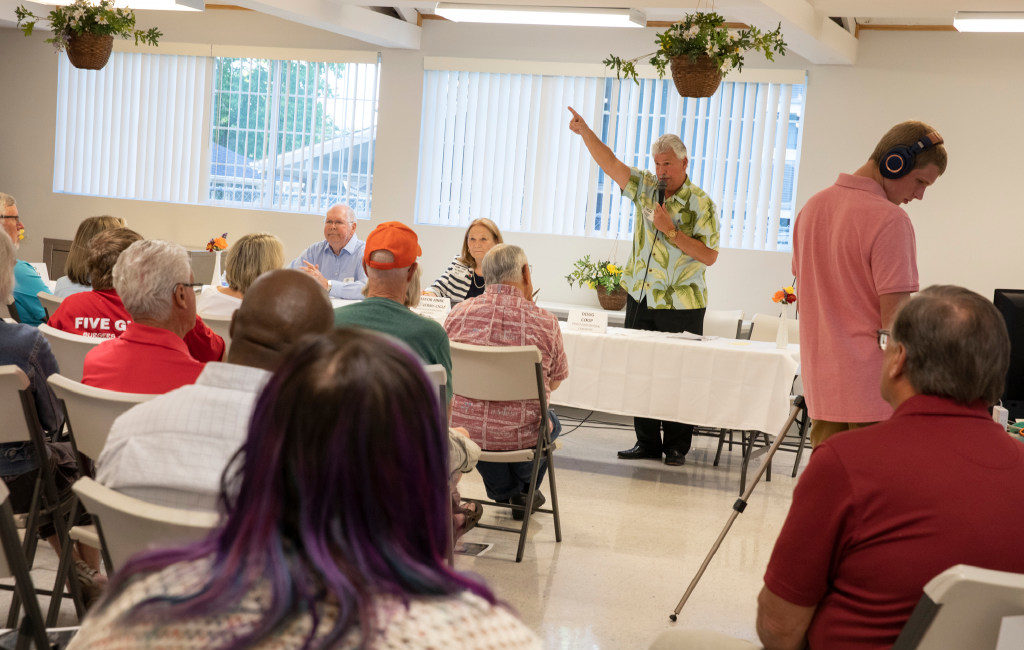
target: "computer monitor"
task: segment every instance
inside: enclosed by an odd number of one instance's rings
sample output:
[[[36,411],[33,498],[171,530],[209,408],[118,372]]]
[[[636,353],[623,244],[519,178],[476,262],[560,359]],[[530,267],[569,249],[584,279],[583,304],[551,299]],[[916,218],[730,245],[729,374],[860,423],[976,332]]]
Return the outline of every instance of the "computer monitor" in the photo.
[[[993,302],[1004,318],[1009,335],[1011,346],[1011,358],[1002,400],[1003,406],[1008,409],[1010,419],[1024,419],[1024,290],[996,289]]]

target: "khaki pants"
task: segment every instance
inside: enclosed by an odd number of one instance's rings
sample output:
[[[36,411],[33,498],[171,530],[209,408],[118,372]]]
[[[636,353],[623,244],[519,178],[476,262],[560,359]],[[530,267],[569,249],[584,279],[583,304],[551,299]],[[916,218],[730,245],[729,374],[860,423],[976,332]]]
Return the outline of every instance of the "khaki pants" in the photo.
[[[876,424],[876,422],[835,422],[820,420],[814,420],[812,424],[809,436],[810,437],[812,449],[816,447],[823,442],[832,436],[843,431],[854,430]]]

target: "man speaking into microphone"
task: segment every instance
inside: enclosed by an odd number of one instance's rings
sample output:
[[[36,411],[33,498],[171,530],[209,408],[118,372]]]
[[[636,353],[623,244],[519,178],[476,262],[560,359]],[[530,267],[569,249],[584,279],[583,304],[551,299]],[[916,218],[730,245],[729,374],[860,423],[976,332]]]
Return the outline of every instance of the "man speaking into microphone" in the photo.
[[[677,135],[664,134],[651,145],[656,174],[626,165],[597,136],[575,110],[569,107],[572,117],[568,128],[581,137],[590,154],[606,175],[617,183],[623,193],[635,206],[632,252],[622,275],[621,285],[628,293],[625,323],[627,328],[701,334],[707,301],[705,270],[718,258],[719,230],[716,208],[707,195],[689,180],[687,173],[688,159],[686,147]],[[631,449],[618,452],[619,459],[659,459],[665,454],[664,462],[669,465],[683,465],[691,444],[693,425],[638,417],[633,419],[637,442]]]

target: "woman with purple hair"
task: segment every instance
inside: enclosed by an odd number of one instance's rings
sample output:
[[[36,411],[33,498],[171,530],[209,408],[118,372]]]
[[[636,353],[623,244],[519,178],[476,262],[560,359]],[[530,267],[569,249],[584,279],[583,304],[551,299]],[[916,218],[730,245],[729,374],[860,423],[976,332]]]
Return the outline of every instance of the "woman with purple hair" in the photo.
[[[434,390],[413,353],[378,334],[349,328],[300,342],[269,381],[255,406],[247,440],[226,472],[221,497],[226,516],[223,524],[204,541],[181,548],[148,552],[135,557],[111,580],[108,594],[86,620],[69,648],[540,648],[539,639],[500,604],[485,585],[455,572],[444,563],[448,534],[447,433]]]

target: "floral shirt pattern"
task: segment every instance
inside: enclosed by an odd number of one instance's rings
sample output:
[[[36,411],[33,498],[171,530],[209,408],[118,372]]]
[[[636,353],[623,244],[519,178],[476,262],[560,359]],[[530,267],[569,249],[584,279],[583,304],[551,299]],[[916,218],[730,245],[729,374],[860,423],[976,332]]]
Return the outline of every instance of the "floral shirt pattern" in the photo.
[[[705,279],[706,265],[692,258],[670,243],[653,227],[653,213],[656,202],[658,178],[649,171],[631,168],[630,180],[621,194],[633,201],[635,209],[633,249],[622,276],[621,285],[638,303],[646,297],[647,307],[654,309],[698,309],[707,307],[707,291]],[[674,195],[666,198],[665,207],[675,226],[685,234],[699,240],[711,249],[719,250],[719,227],[716,207],[707,195],[688,178]],[[650,265],[644,281],[645,268],[649,259]]]

